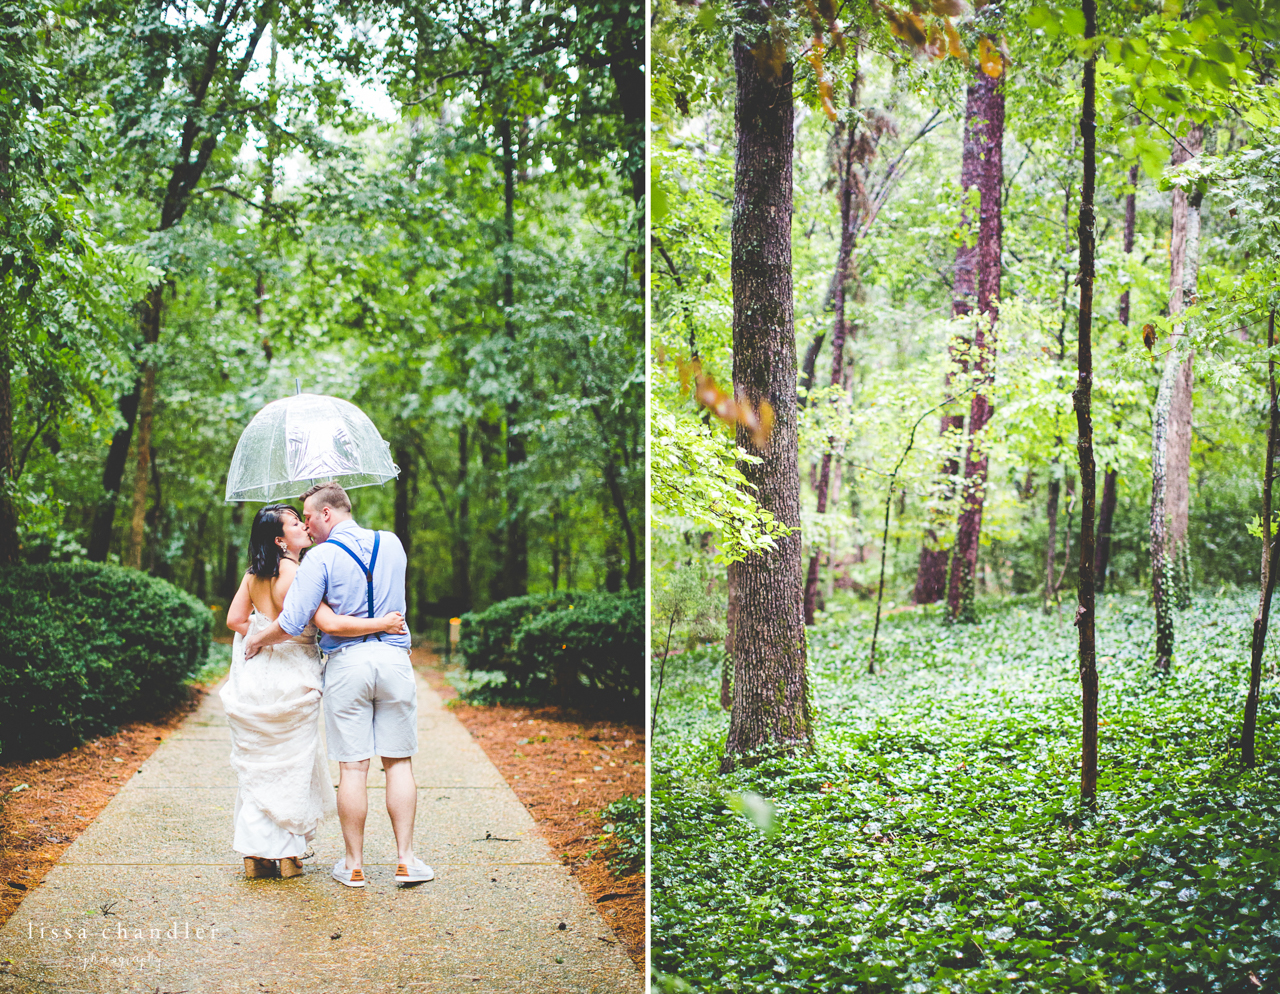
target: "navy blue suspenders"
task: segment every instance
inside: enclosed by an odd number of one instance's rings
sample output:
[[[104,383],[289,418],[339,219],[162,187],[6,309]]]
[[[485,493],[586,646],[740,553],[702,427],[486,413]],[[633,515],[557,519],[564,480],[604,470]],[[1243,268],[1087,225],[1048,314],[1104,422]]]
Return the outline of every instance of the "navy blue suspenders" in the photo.
[[[327,540],[336,545],[353,558],[366,577],[367,585],[367,591],[368,617],[372,620],[374,607],[373,590],[373,571],[376,565],[380,538],[380,532],[375,531],[372,553],[370,563],[366,566],[355,551],[333,537]],[[381,642],[381,633],[374,633],[373,637]],[[367,634],[362,641],[367,641],[369,636]]]

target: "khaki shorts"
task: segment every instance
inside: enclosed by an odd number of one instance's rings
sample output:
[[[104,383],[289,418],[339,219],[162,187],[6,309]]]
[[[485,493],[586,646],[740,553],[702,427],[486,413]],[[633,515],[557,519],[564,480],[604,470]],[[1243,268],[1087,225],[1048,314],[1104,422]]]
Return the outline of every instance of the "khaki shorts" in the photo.
[[[374,640],[349,647],[328,657],[323,678],[323,698],[327,747],[329,759],[339,762],[358,762],[375,757],[404,758],[417,753],[417,697],[415,677],[406,651]]]

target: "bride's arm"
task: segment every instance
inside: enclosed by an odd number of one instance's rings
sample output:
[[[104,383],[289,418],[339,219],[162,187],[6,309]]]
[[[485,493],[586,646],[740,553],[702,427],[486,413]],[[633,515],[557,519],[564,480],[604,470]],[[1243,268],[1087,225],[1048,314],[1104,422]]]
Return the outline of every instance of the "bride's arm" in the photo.
[[[227,627],[243,636],[247,636],[252,605],[248,589],[250,574],[246,572],[238,589],[227,611],[226,620]]]
[[[399,612],[393,612],[381,617],[371,619],[337,614],[327,603],[322,601],[313,618],[314,622],[318,628],[328,634],[340,637],[350,637],[381,633],[399,634],[407,631],[404,621],[404,616]]]

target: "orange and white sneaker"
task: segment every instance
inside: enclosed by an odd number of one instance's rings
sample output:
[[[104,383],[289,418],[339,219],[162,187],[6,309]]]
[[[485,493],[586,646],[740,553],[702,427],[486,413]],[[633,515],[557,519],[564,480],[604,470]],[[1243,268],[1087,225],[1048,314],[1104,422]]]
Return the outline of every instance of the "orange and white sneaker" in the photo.
[[[345,856],[334,865],[331,874],[334,879],[346,886],[362,888],[366,886],[366,881],[362,869],[358,868],[351,870],[346,869]]]
[[[397,884],[410,884],[426,882],[434,879],[434,870],[419,859],[415,857],[408,863],[399,863],[394,877]]]

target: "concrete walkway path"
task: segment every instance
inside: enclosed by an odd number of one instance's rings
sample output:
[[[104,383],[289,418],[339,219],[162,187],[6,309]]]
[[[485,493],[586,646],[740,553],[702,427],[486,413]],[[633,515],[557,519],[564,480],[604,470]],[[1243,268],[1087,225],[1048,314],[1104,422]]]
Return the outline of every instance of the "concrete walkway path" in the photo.
[[[229,764],[229,730],[216,692],[139,769],[0,932],[0,992],[196,994],[235,992],[286,994],[393,991],[639,994],[644,982],[601,917],[537,832],[531,816],[462,725],[419,676],[419,752],[413,763],[420,794],[414,848],[437,873],[435,881],[402,889],[393,882],[395,847],[381,795],[384,780],[373,762],[365,855],[369,885],[363,890],[344,888],[328,872],[344,851],[336,818],[321,826],[303,876],[290,880],[245,880],[241,859],[230,846],[236,780]]]

